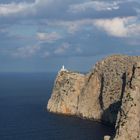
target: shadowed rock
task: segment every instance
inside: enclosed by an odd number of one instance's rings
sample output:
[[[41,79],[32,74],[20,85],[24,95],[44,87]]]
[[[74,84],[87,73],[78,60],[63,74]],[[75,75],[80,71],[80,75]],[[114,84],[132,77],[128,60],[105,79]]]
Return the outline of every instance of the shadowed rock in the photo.
[[[113,56],[108,57],[101,61],[97,63],[93,69],[89,73],[85,74],[76,73],[68,71],[61,71],[59,72],[55,82],[52,95],[48,103],[47,108],[50,112],[59,113],[67,115],[76,115],[80,117],[100,121],[106,124],[114,126],[116,128],[116,132],[115,136],[111,138],[106,136],[105,139],[126,140],[140,140],[139,135],[140,137],[140,132],[139,128],[140,124],[140,118],[139,114],[140,106],[139,98],[140,94],[140,57],[134,56],[113,55]],[[128,129],[130,122],[133,123],[132,128]],[[135,135],[131,137],[129,135]]]

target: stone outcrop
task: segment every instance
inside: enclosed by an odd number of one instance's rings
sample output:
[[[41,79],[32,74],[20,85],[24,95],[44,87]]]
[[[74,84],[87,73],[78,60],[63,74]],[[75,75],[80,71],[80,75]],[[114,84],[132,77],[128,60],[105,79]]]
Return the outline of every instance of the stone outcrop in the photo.
[[[85,81],[85,76],[82,74],[72,72],[68,71],[60,71],[56,79],[53,90],[53,93],[50,100],[49,100],[47,108],[51,112],[59,113],[69,115],[75,115],[77,111],[78,105],[79,96],[84,85]]]
[[[121,109],[119,111],[116,124],[116,135],[114,139],[115,140],[140,140],[140,63],[138,63],[133,67],[135,68],[131,83],[131,86],[130,84],[126,84],[125,91],[122,100],[121,105]]]
[[[47,109],[51,112],[64,114],[69,115],[75,115],[79,116],[83,118],[91,119],[103,122],[107,124],[114,125],[116,129],[116,133],[114,137],[105,136],[105,139],[124,140],[140,140],[140,77],[140,72],[139,67],[140,57],[136,56],[113,55],[113,56],[108,57],[101,61],[97,63],[93,69],[88,73],[84,75],[84,74],[77,73],[68,71],[61,71],[59,72],[55,82],[52,95],[48,103]]]

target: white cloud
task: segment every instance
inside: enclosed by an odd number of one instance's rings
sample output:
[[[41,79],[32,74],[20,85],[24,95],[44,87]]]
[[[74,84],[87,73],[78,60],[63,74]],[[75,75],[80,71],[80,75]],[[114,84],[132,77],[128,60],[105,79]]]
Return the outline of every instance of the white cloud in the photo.
[[[50,15],[55,15],[55,17],[59,15],[58,14],[60,15],[66,12],[62,12],[61,9],[64,8],[62,9],[67,9],[66,7],[70,4],[68,3],[72,3],[71,1],[67,0],[63,1],[65,0],[35,0],[35,1],[31,3],[32,2],[26,2],[28,1],[22,2],[18,2],[20,3],[13,2],[5,4],[0,4],[0,16],[8,16],[8,17],[12,15],[13,16],[39,16],[44,15],[49,17],[54,18],[54,16],[51,17]]]
[[[72,33],[72,34],[78,31],[85,29],[85,27],[90,27],[92,31],[92,26],[93,28],[95,27],[102,31],[107,33],[108,35],[118,37],[132,37],[140,35],[140,27],[139,18],[135,16],[130,16],[128,17],[121,17],[109,18],[91,19],[85,19],[69,21],[58,21],[50,22],[46,23],[50,26],[54,26],[57,27],[57,26],[61,28],[63,27],[67,28],[68,33]]]
[[[51,43],[62,38],[62,36],[56,32],[47,33],[39,32],[41,33],[37,33],[37,38],[41,41],[43,41]]]
[[[67,43],[63,43],[62,46],[58,47],[54,52],[54,54],[60,54],[58,55],[63,54],[69,49],[70,45]]]
[[[19,57],[23,58],[30,57],[37,53],[40,49],[40,47],[38,46],[28,46],[24,47],[21,47],[16,50],[12,55],[15,57]]]
[[[131,37],[135,36],[140,35],[140,24],[136,22],[136,17],[128,17],[124,18],[120,18],[106,19],[101,19],[95,20],[95,24],[94,22],[95,26],[96,26],[100,29],[103,30],[109,34],[109,35],[117,37]]]
[[[127,28],[125,26],[126,19],[124,18],[116,18],[112,19],[100,19],[95,21],[95,25],[99,28],[104,30],[105,31],[109,34],[113,36],[122,37],[126,37],[127,35]]]
[[[33,13],[31,14],[37,13],[38,8],[39,8],[45,5],[47,6],[51,3],[53,2],[50,0],[35,0],[34,2],[30,3],[26,2],[22,2],[18,3],[13,2],[6,4],[0,4],[0,16],[7,16],[11,15],[15,14],[13,15],[19,14],[17,15],[22,14],[24,15],[26,13],[30,14]]]
[[[99,11],[110,10],[108,11],[112,10],[116,10],[119,9],[119,4],[118,6],[119,2],[112,2],[98,1],[87,1],[89,2],[85,2],[80,4],[74,4],[70,6],[68,12],[73,12],[74,13],[81,12],[85,12],[87,10],[92,9],[96,9],[94,10]]]
[[[17,3],[19,4],[15,3],[4,4],[0,4],[0,16],[7,16],[7,15],[19,13],[27,10],[28,9],[33,9],[31,8],[35,5],[34,4],[30,4],[23,2],[21,3]]]

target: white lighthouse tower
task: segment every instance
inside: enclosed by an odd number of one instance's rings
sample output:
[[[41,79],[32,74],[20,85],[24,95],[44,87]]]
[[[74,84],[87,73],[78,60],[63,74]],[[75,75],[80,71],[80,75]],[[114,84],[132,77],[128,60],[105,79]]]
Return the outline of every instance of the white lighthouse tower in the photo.
[[[66,70],[64,65],[62,65],[62,67],[60,71],[67,71],[67,68]]]

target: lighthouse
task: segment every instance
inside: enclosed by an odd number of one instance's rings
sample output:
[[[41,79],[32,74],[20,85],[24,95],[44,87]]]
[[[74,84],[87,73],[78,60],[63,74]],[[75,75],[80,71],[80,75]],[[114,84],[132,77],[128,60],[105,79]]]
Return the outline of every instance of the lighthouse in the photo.
[[[67,68],[66,70],[64,65],[62,65],[62,67],[60,71],[67,71]]]

